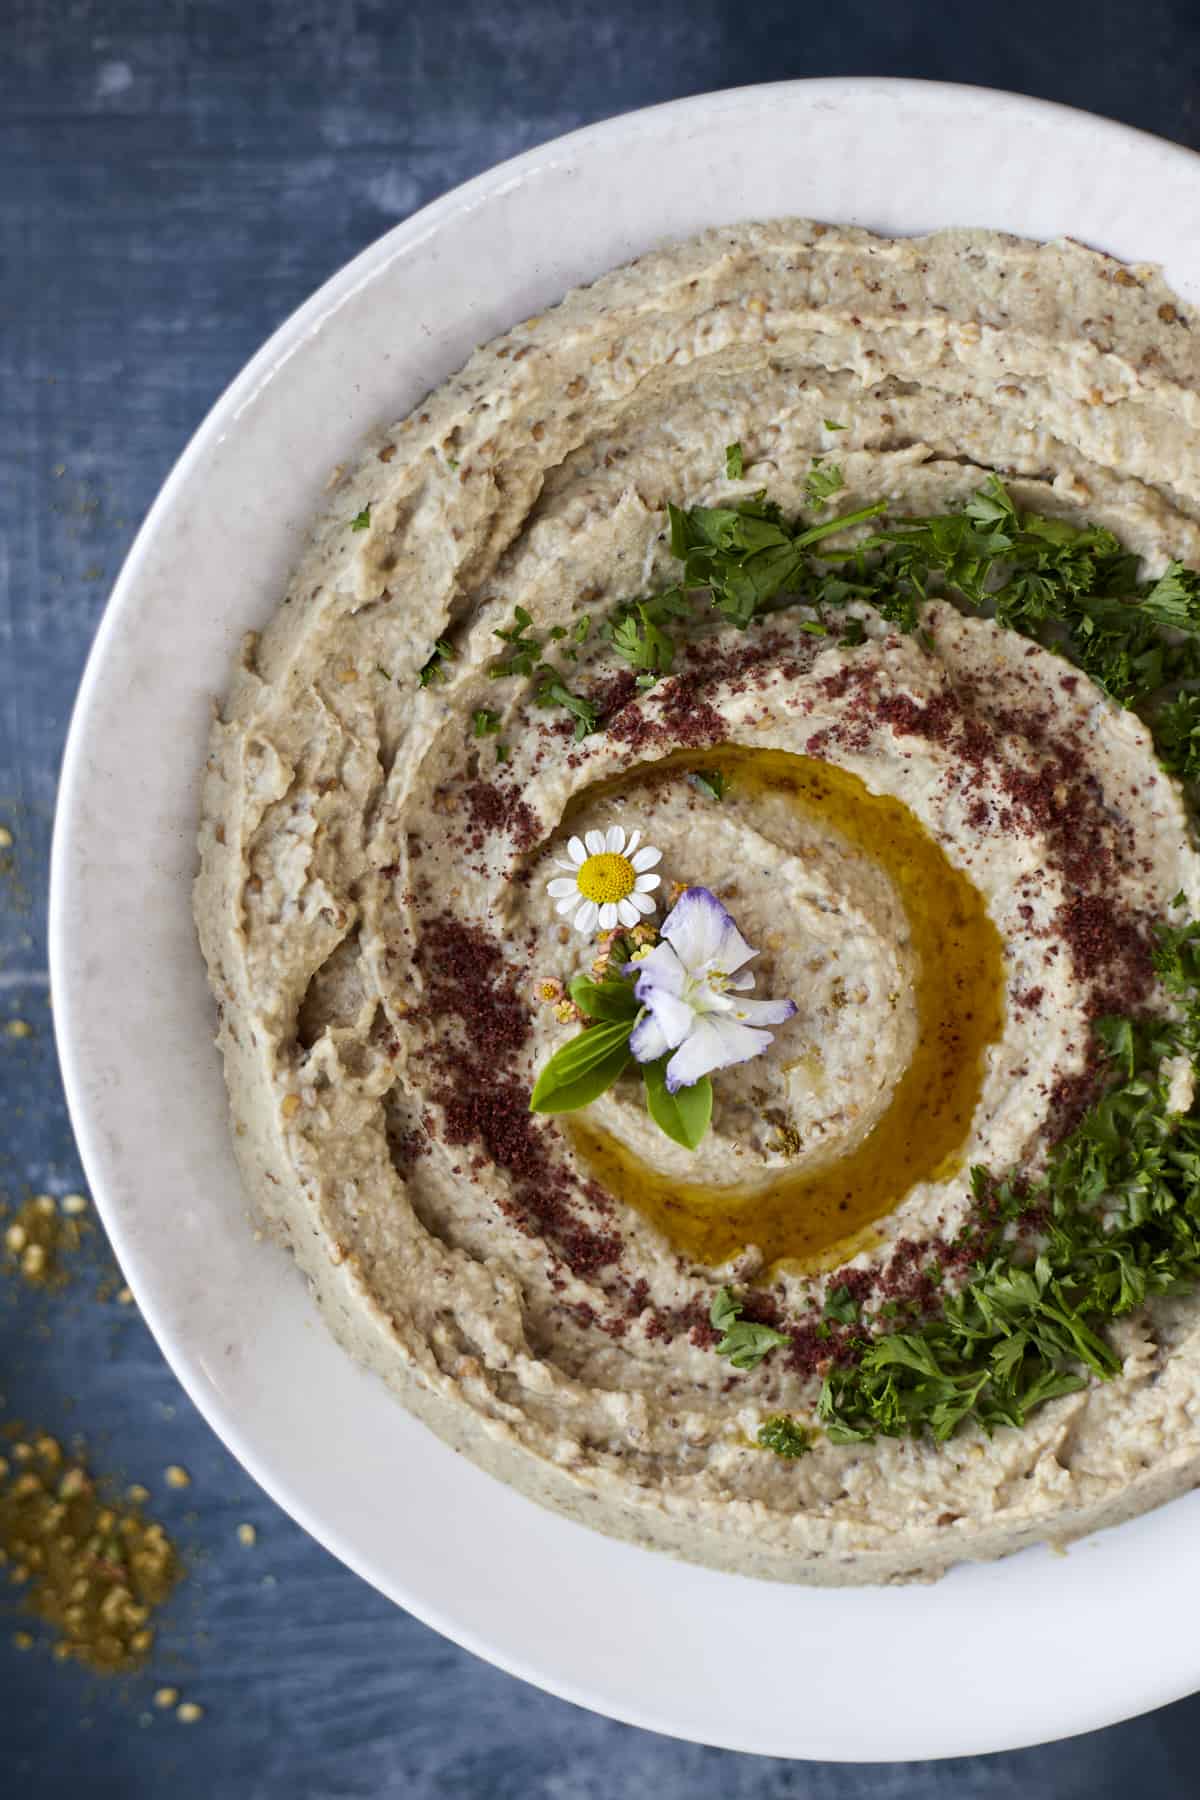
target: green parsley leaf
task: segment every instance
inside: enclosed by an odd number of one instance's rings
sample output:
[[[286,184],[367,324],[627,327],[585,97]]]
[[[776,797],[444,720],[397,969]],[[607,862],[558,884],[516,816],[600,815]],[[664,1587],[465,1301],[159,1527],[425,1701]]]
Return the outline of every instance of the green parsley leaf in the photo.
[[[351,530],[360,531],[369,529],[371,522],[371,510],[369,502],[350,522]]]
[[[501,742],[496,745],[495,755],[497,764],[503,764],[508,762],[510,758],[510,751],[509,746],[505,743]]]
[[[827,418],[823,422],[825,429],[831,431],[839,431],[847,429],[845,425]]]
[[[845,1324],[852,1324],[858,1321],[859,1314],[859,1303],[853,1298],[850,1288],[844,1285],[840,1285],[827,1292],[823,1308],[823,1317]]]
[[[473,731],[474,738],[478,739],[497,734],[500,728],[500,715],[490,709],[481,708],[473,711],[472,715]]]
[[[537,671],[542,679],[536,695],[537,704],[544,707],[559,705],[565,707],[575,719],[574,738],[577,742],[596,730],[598,718],[597,708],[594,703],[574,693],[566,686],[558,672],[549,665],[542,664]]]
[[[618,1079],[630,1062],[629,1040],[635,1023],[634,1017],[594,1025],[584,1030],[550,1058],[539,1074],[530,1099],[530,1111],[556,1114],[577,1110],[591,1103]]]
[[[820,459],[814,459],[805,481],[806,492],[811,502],[822,504],[845,486],[842,470],[837,464],[824,465]]]
[[[774,1348],[790,1343],[788,1336],[769,1327],[742,1320],[743,1303],[737,1300],[729,1287],[721,1287],[715,1296],[710,1309],[710,1323],[725,1334],[715,1348],[718,1355],[728,1356],[733,1367],[742,1370],[756,1368]]]
[[[510,656],[490,665],[488,675],[494,679],[521,675],[528,676],[533,674],[541,655],[541,639],[529,630],[533,618],[522,605],[516,605],[513,624],[506,628],[497,628],[494,634],[510,645]]]
[[[689,1150],[695,1150],[709,1129],[713,1100],[712,1083],[706,1075],[693,1084],[679,1089],[673,1094],[667,1088],[665,1071],[668,1056],[641,1065],[648,1111],[652,1119],[667,1136]]]
[[[741,480],[744,472],[744,459],[742,445],[738,440],[726,446],[725,453],[725,470],[727,478],[731,480]]]
[[[791,1416],[784,1414],[770,1416],[760,1424],[756,1436],[756,1441],[760,1447],[788,1460],[797,1459],[809,1452],[812,1448],[810,1433]]]
[[[444,662],[455,658],[456,653],[452,645],[444,638],[439,638],[435,643],[433,652],[418,672],[418,683],[423,689],[446,678]]]

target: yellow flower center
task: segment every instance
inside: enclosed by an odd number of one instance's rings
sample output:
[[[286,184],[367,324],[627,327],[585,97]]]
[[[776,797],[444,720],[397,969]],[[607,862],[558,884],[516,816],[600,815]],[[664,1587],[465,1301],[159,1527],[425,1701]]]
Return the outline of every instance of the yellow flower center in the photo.
[[[578,888],[585,898],[599,904],[618,902],[635,890],[636,873],[628,857],[614,853],[604,853],[588,857],[580,867],[577,878]]]

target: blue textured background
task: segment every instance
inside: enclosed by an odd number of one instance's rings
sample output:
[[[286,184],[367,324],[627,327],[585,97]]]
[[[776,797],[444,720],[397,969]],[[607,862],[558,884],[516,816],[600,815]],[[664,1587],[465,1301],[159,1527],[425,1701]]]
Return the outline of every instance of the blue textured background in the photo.
[[[1200,147],[1200,17],[1192,0],[941,5],[709,0],[456,0],[5,0],[0,9],[0,817],[17,841],[0,860],[0,1020],[27,1019],[30,1038],[0,1037],[0,1193],[12,1200],[81,1184],[50,1037],[43,898],[57,767],[74,689],[109,585],[158,484],[213,399],[280,319],[353,253],[407,213],[498,159],[599,116],[690,92],[780,77],[837,73],[915,74],[1011,87],[1089,107]],[[57,1797],[335,1800],[507,1796],[531,1800],[835,1797],[1020,1796],[1194,1795],[1199,1699],[1077,1742],[975,1761],[873,1768],[766,1761],[671,1742],[582,1713],[490,1669],[391,1607],[338,1565],[259,1495],[193,1412],[133,1310],[104,1297],[112,1260],[97,1236],[66,1294],[39,1298],[11,1277],[0,1281],[0,1414],[66,1433],[86,1428],[97,1466],[146,1485],[192,1563],[147,1675],[113,1684],[16,1648],[0,1586],[0,1793]],[[167,1681],[207,1709],[190,1728],[149,1705],[154,1687]],[[902,1644],[864,1645],[863,1709]],[[161,1479],[172,1461],[190,1469],[194,1485],[175,1493]],[[975,1644],[947,1644],[947,1655],[988,1656],[985,1619]],[[1055,1681],[1029,1645],[1029,1680]],[[241,1520],[259,1529],[253,1550],[236,1540]]]

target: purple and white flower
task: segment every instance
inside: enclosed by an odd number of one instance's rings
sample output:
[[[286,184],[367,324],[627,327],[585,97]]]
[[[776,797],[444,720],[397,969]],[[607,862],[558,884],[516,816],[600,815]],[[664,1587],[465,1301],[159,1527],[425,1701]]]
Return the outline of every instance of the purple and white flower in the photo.
[[[793,1000],[751,1000],[743,997],[755,985],[755,976],[744,967],[757,953],[741,935],[729,913],[708,889],[693,886],[684,892],[661,926],[661,942],[637,962],[636,995],[646,1011],[631,1035],[630,1048],[636,1060],[645,1064],[674,1051],[665,1069],[666,1088],[673,1093],[716,1070],[749,1060],[762,1052],[773,1042],[773,1034],[763,1027],[782,1023],[797,1012]]]

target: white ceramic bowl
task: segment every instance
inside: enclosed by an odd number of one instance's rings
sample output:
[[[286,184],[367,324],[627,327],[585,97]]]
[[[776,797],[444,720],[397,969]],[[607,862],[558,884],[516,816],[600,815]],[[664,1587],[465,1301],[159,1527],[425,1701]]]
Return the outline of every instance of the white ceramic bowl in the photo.
[[[198,781],[213,697],[222,693],[238,635],[271,616],[333,465],[352,457],[368,428],[398,419],[484,340],[628,257],[716,222],[794,213],[903,233],[951,224],[992,226],[1040,238],[1067,233],[1124,257],[1159,260],[1181,294],[1200,303],[1200,161],[1188,152],[1083,114],[1000,93],[908,82],[836,79],[767,86],[682,101],[586,129],[489,172],[400,225],[345,268],[281,328],[214,407],[164,486],[118,580],[87,669],[67,746],[54,850],[50,921],[54,1008],[70,1105],[93,1192],[137,1300],[182,1383],[231,1450],[287,1510],[364,1578],[453,1639],[553,1692],[637,1725],[740,1750],[847,1760],[923,1758],[1019,1746],[1104,1725],[1200,1686],[1200,1496],[1192,1496],[1058,1556],[1034,1550],[1000,1565],[960,1569],[933,1589],[803,1591],[710,1572],[615,1542],[533,1507],[437,1442],[334,1345],[287,1256],[252,1237],[229,1145],[225,1097],[189,902]]]

